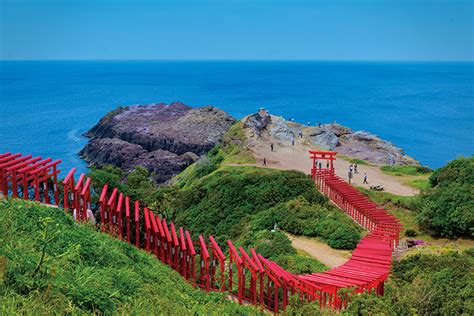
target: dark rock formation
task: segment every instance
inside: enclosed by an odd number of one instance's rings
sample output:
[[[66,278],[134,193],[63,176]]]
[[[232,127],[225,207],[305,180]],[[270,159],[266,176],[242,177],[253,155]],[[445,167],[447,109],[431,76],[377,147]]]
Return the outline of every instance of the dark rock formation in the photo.
[[[272,123],[271,117],[267,112],[265,109],[260,109],[257,113],[250,115],[245,119],[244,120],[244,128],[252,128],[254,134],[258,136],[256,137],[261,137],[263,131],[266,130],[268,125]]]
[[[100,167],[107,164],[129,171],[138,166],[142,166],[156,173],[156,179],[158,183],[164,182],[183,170],[202,155],[214,147],[235,120],[222,110],[209,106],[198,108],[192,108],[182,103],[177,102],[169,105],[161,103],[142,106],[121,107],[107,114],[91,129],[85,135],[91,139],[80,154],[90,165]]]

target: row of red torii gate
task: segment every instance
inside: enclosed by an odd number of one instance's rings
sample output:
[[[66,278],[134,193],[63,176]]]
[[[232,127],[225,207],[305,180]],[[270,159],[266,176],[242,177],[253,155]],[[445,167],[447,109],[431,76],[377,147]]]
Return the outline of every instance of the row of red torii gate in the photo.
[[[160,260],[174,269],[193,285],[207,291],[229,292],[239,303],[248,302],[277,313],[287,307],[290,295],[296,295],[302,302],[318,301],[321,307],[344,308],[350,295],[341,296],[338,291],[344,288],[351,288],[353,294],[374,290],[378,295],[383,295],[384,283],[390,272],[393,248],[397,246],[401,227],[397,219],[373,203],[334,173],[333,163],[336,152],[310,151],[313,166],[311,175],[317,187],[341,209],[369,232],[359,243],[348,261],[339,267],[320,273],[296,275],[285,270],[274,262],[265,258],[253,249],[247,251],[241,247],[237,247],[228,239],[226,243],[227,257],[212,235],[207,238],[200,235],[193,239],[188,231],[162,218],[146,207],[141,207],[139,201],[132,201],[116,188],[109,188],[107,184],[101,190],[98,206],[98,229],[153,254]],[[60,206],[80,221],[91,219],[91,179],[82,173],[76,180],[74,167],[59,184],[58,179],[60,160],[9,153],[0,154],[0,189],[3,195]],[[330,168],[321,168],[315,164],[317,160],[329,160]]]

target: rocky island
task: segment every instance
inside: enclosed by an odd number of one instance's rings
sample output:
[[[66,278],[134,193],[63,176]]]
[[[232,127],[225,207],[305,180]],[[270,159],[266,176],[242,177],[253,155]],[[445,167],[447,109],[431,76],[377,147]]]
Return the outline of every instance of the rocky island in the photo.
[[[235,121],[235,119],[223,111],[211,106],[193,108],[182,103],[176,102],[168,105],[163,103],[137,106],[120,107],[108,113],[91,129],[84,135],[91,139],[79,155],[91,166],[101,167],[105,165],[112,165],[126,171],[132,170],[137,166],[142,166],[152,172],[157,183],[164,183],[183,170],[216,145],[224,134]]]

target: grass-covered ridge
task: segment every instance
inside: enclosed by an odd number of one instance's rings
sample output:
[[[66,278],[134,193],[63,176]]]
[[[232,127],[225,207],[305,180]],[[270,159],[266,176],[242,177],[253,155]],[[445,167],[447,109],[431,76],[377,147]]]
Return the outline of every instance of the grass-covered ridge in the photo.
[[[312,180],[301,172],[252,167],[237,167],[223,166],[207,175],[194,181],[193,184],[176,191],[172,201],[168,201],[169,205],[164,204],[165,212],[169,214],[169,210],[174,210],[176,222],[187,227],[191,232],[216,236],[222,243],[225,239],[240,240],[246,245],[260,230],[269,231],[275,227],[294,234],[321,238],[329,242],[330,246],[339,249],[353,249],[360,238],[360,231],[357,226],[340,211],[328,203],[327,199],[317,190]],[[338,243],[334,240],[336,235],[348,237],[346,241]]]
[[[16,200],[1,200],[0,205],[0,297],[0,315],[19,314],[135,314],[139,315],[152,314],[179,315],[206,314],[255,314],[259,312],[255,309],[238,305],[227,300],[223,294],[202,292],[184,281],[180,275],[151,255],[128,244],[96,231],[93,227],[75,223],[71,216],[64,214],[63,210],[41,206],[35,203]]]
[[[254,248],[268,258],[281,263],[283,267],[297,273],[306,273],[320,271],[327,268],[314,259],[297,254],[285,232],[311,237],[318,237],[335,249],[353,249],[360,239],[361,229],[328,201],[316,188],[311,178],[301,172],[235,165],[231,162],[242,161],[248,154],[245,137],[241,124],[237,122],[224,137],[224,141],[179,175],[168,186],[156,187],[151,184],[145,171],[140,169],[126,176],[117,171],[104,173],[100,170],[92,170],[91,175],[95,187],[101,187],[105,183],[115,183],[122,178],[121,188],[123,192],[142,202],[157,213],[187,229],[196,237],[200,234],[204,236],[213,235],[224,250],[227,246],[225,240],[230,239],[237,245]]]

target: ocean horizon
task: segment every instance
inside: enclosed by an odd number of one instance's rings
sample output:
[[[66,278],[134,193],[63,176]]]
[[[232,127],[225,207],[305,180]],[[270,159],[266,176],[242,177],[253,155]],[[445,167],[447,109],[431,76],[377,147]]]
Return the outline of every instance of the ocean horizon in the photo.
[[[88,140],[81,135],[98,122],[103,115],[119,106],[179,101],[192,106],[214,105],[239,119],[264,107],[272,113],[305,124],[329,123],[336,122],[356,130],[365,130],[391,142],[425,165],[436,168],[461,155],[472,155],[474,150],[473,130],[474,122],[474,62],[400,62],[334,61],[139,61],[0,61],[0,152],[13,151],[62,159],[62,169],[67,170],[73,166],[84,172],[87,166],[77,155]]]

